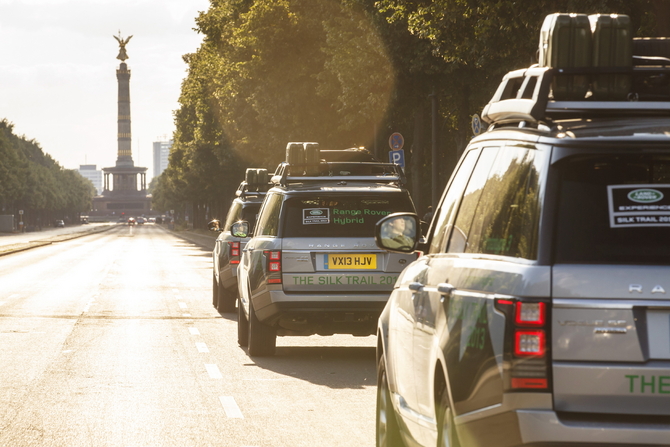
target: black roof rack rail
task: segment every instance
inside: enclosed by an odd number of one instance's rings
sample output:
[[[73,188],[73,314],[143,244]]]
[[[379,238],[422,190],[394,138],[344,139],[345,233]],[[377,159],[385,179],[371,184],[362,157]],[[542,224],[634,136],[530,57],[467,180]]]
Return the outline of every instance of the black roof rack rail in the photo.
[[[326,181],[349,182],[371,182],[404,185],[406,182],[406,178],[400,165],[392,163],[368,162],[319,162],[318,175],[304,175],[306,167],[315,167],[311,165],[299,164],[290,164],[282,161],[271,179],[271,183],[284,187],[291,183],[320,182]]]
[[[266,185],[260,185],[265,188],[259,188],[258,184],[254,185],[250,185],[244,180],[240,185],[236,191],[235,195],[245,201],[249,197],[260,197],[266,195],[267,191],[272,185],[271,183],[267,183],[267,187]]]
[[[552,118],[561,118],[572,115],[579,116],[601,116],[621,114],[670,114],[670,59],[662,58],[653,58],[659,64],[653,66],[605,67],[559,68],[533,66],[529,68],[512,71],[506,74],[494,95],[482,112],[482,120],[489,124],[501,124],[526,121],[533,123],[550,122]],[[603,74],[627,74],[632,76],[632,86],[627,101],[615,100],[595,100],[588,97],[578,100],[561,100],[557,101],[550,97],[552,82],[555,76],[583,75],[593,76]]]

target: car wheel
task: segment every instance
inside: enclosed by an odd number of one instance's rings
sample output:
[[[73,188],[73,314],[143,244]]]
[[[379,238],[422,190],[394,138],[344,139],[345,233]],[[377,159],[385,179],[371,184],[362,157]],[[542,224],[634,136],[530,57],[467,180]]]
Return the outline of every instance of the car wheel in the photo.
[[[396,415],[394,409],[388,383],[387,374],[384,355],[379,360],[377,375],[377,393],[376,416],[376,447],[404,447]]]
[[[276,329],[259,321],[257,317],[251,301],[249,304],[249,320],[248,351],[250,356],[271,356],[275,354],[276,340]]]
[[[213,272],[213,276],[212,297],[212,303],[215,310],[218,306],[219,289],[219,285],[215,274]]]
[[[216,307],[218,311],[226,313],[229,312],[234,312],[235,308],[235,304],[237,299],[236,295],[220,285],[218,287],[218,298]]]
[[[459,443],[455,431],[453,423],[453,416],[449,402],[448,392],[445,385],[445,388],[442,394],[436,413],[438,425],[438,447],[458,447]]]
[[[248,346],[249,327],[249,323],[245,314],[241,301],[238,306],[238,342],[239,346],[244,347]]]

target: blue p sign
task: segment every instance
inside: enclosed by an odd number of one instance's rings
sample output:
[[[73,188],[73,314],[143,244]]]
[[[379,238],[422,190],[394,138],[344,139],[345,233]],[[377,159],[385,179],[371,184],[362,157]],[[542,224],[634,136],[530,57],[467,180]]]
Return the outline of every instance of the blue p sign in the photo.
[[[405,167],[405,163],[404,150],[400,149],[400,150],[393,151],[389,151],[389,162],[392,163],[398,164],[402,167],[404,168]]]

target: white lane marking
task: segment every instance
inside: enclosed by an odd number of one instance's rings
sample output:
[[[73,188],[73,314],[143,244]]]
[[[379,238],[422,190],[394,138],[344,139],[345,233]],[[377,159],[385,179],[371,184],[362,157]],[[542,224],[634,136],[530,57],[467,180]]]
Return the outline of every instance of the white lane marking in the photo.
[[[9,299],[15,298],[20,296],[20,295],[15,293],[15,294],[10,295],[8,298]]]
[[[227,417],[230,418],[240,418],[240,419],[244,418],[240,409],[235,400],[232,396],[220,396],[220,400]]]
[[[179,306],[181,309],[185,309],[188,308],[187,304],[183,302],[178,302]]]
[[[215,364],[205,364],[205,367],[209,375],[212,379],[222,379],[223,377],[217,365]]]
[[[179,290],[175,288],[172,289],[173,292],[178,294],[179,292]]]
[[[176,284],[172,283],[171,282],[170,287],[176,287]]]
[[[183,313],[182,316],[186,317],[190,317],[192,315],[189,313]]]
[[[193,335],[200,335],[200,333],[198,329],[194,327],[190,327],[189,330],[190,334]]]
[[[198,351],[202,353],[208,353],[209,351],[208,347],[207,347],[206,343],[202,342],[196,342],[195,344]]]

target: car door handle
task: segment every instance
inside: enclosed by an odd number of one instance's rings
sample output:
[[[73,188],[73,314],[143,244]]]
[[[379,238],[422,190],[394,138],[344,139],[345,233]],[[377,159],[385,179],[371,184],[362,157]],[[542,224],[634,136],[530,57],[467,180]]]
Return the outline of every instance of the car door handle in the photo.
[[[408,287],[409,289],[417,292],[423,290],[424,286],[422,283],[418,282],[413,282],[408,285]]]
[[[455,287],[447,283],[439,283],[437,287],[437,291],[441,294],[446,295],[444,296],[450,297],[453,292],[455,289]]]

